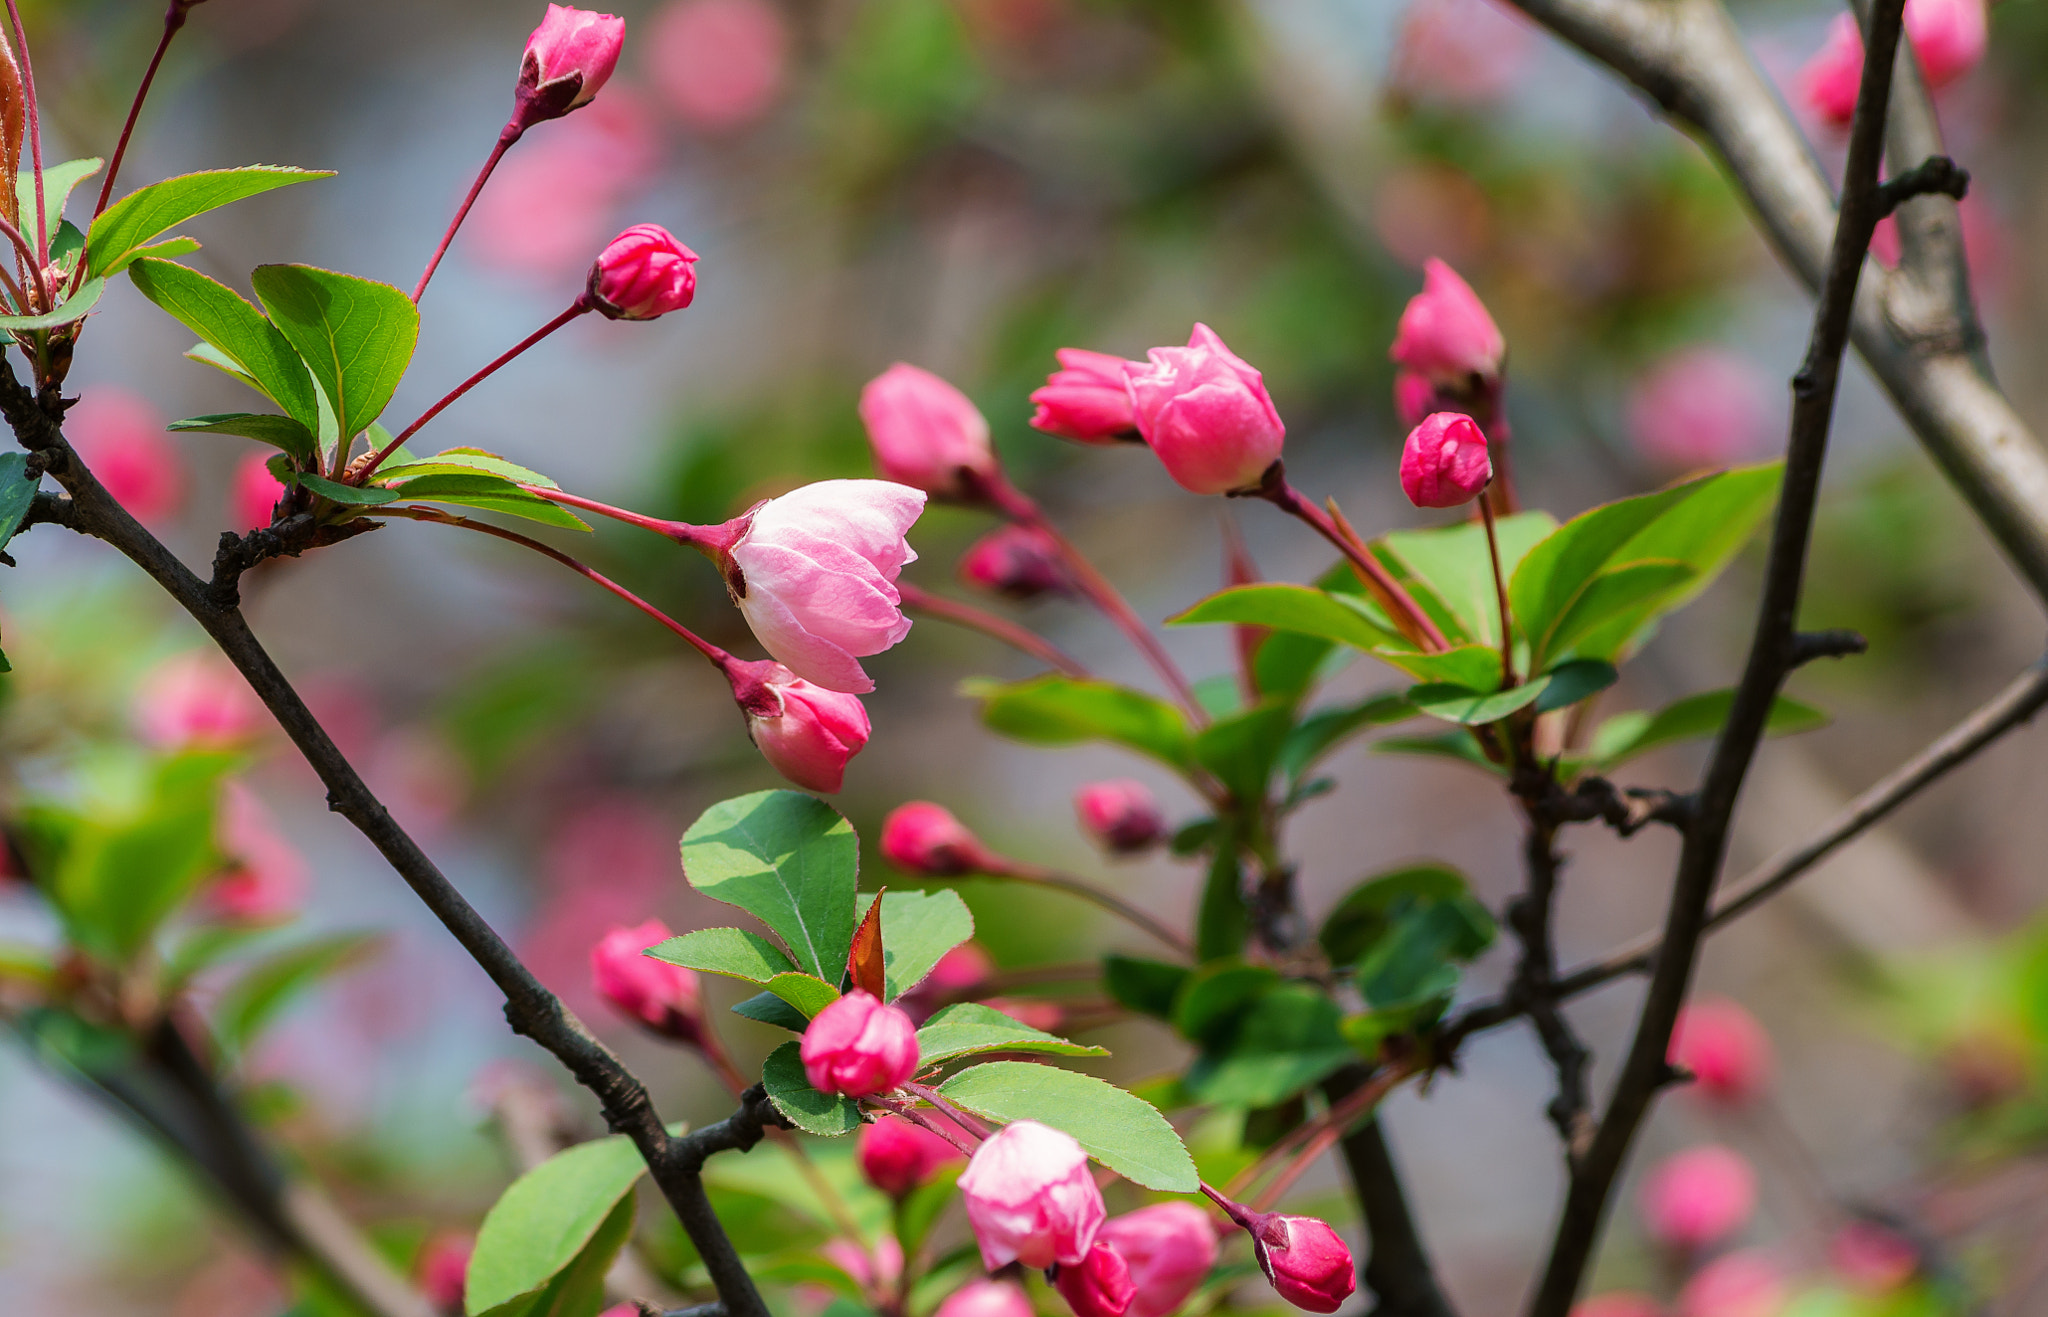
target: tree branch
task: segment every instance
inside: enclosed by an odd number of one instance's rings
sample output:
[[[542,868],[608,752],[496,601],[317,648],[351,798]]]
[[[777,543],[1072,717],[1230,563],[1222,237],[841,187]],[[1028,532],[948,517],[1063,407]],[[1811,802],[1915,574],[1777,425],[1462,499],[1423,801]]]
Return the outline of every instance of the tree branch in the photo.
[[[1454,1311],[1441,1291],[1421,1239],[1377,1117],[1361,1122],[1344,1136],[1339,1146],[1366,1224],[1371,1249],[1361,1276],[1378,1301],[1370,1317],[1454,1317]],[[1324,1093],[1333,1106],[1364,1086],[1371,1076],[1369,1068],[1350,1064],[1323,1083]]]
[[[70,495],[71,528],[109,543],[138,565],[201,625],[260,697],[328,789],[328,804],[364,834],[505,995],[507,1023],[551,1052],[600,1101],[608,1128],[632,1138],[693,1241],[731,1317],[769,1317],[768,1310],[711,1207],[698,1173],[710,1151],[753,1146],[762,1116],[741,1114],[681,1140],[668,1136],[644,1086],[532,973],[391,816],[362,780],[252,633],[234,598],[233,576],[223,577],[223,589],[200,579],[107,493],[65,442],[59,424],[64,404],[52,388],[39,397],[19,382],[9,363],[0,358],[0,414]],[[740,1134],[708,1137],[738,1120]],[[749,1121],[756,1133],[744,1138]]]
[[[1805,359],[1793,382],[1794,405],[1781,494],[1750,657],[1702,782],[1674,879],[1663,944],[1627,1058],[1591,1145],[1575,1167],[1548,1264],[1531,1302],[1530,1317],[1565,1317],[1582,1283],[1614,1186],[1636,1132],[1657,1093],[1672,1078],[1667,1056],[1670,1036],[1687,991],[1740,790],[1765,731],[1770,709],[1796,655],[1796,619],[1836,393],[1870,239],[1880,216],[1879,166],[1904,0],[1878,0],[1873,9],[1844,176],[1844,190]]]

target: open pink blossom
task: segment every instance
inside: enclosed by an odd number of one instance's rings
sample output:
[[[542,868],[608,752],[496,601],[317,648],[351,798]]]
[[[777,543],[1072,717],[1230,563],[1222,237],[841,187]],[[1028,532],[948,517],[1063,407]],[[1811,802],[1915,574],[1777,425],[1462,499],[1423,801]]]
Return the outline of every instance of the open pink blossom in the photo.
[[[706,133],[731,132],[759,120],[780,99],[787,80],[790,39],[788,25],[778,8],[767,0],[673,0],[655,15],[650,41],[650,75],[673,111],[688,127]]]
[[[1772,424],[1770,398],[1756,368],[1742,357],[1722,349],[1702,346],[1683,349],[1656,361],[1631,391],[1626,404],[1627,431],[1638,450],[1658,464],[1681,470],[1728,465],[1753,456],[1765,446]]]
[[[602,250],[588,272],[587,295],[599,313],[613,320],[649,320],[690,305],[697,285],[693,266],[699,257],[659,224],[637,224],[623,231]]]
[[[1137,424],[1125,378],[1130,370],[1145,370],[1145,365],[1108,354],[1077,348],[1059,348],[1055,354],[1062,368],[1048,376],[1047,383],[1028,395],[1036,409],[1029,423],[1039,431],[1089,444],[1109,444],[1137,437]]]
[[[1672,1155],[1652,1170],[1642,1190],[1641,1205],[1646,1227],[1653,1238],[1673,1248],[1693,1250],[1717,1243],[1741,1228],[1757,1207],[1757,1176],[1747,1160],[1734,1150],[1720,1145],[1704,1145]]]
[[[879,846],[885,858],[910,874],[929,877],[957,876],[981,870],[992,854],[964,824],[945,808],[932,802],[914,801],[899,806],[884,819]]]
[[[1316,1313],[1333,1313],[1356,1289],[1355,1265],[1350,1251],[1332,1227],[1321,1219],[1272,1213],[1259,1216],[1250,1227],[1257,1262],[1281,1297],[1295,1306]]]
[[[836,793],[842,786],[846,766],[870,738],[871,725],[866,711],[858,696],[828,690],[796,677],[782,664],[733,662],[728,669],[736,700],[747,717],[748,732],[765,759],[793,784],[815,792]]]
[[[1677,1317],[1781,1317],[1791,1296],[1784,1267],[1758,1250],[1741,1250],[1721,1257],[1703,1266],[1681,1290],[1675,1306]]]
[[[1159,347],[1148,350],[1149,366],[1132,363],[1127,367],[1127,385],[1138,430],[1176,482],[1192,493],[1214,495],[1254,487],[1281,454],[1286,430],[1257,370],[1234,354],[1213,330],[1198,322],[1186,347]]]
[[[893,1198],[903,1198],[931,1178],[939,1167],[966,1156],[946,1138],[902,1117],[886,1115],[862,1127],[856,1146],[856,1162],[867,1181]],[[945,1117],[933,1113],[929,1118],[944,1122]]]
[[[939,1306],[932,1317],[1034,1317],[1034,1309],[1023,1291],[1014,1283],[983,1278],[971,1281],[948,1297]]]
[[[523,55],[517,88],[514,121],[521,129],[555,118],[591,102],[614,71],[623,45],[624,20],[618,17],[550,3],[542,20],[530,37]]]
[[[268,809],[243,782],[231,780],[223,784],[217,841],[220,851],[230,861],[230,868],[208,886],[202,899],[205,906],[216,918],[231,924],[257,926],[280,923],[300,913],[311,887],[310,869],[303,855],[282,833]]]
[[[1460,413],[1440,412],[1429,416],[1407,436],[1400,465],[1400,480],[1405,495],[1419,508],[1447,508],[1461,505],[1481,494],[1493,473],[1484,433],[1472,419]]]
[[[1005,1126],[980,1145],[959,1181],[959,1190],[986,1269],[993,1271],[1015,1261],[1034,1269],[1082,1263],[1107,1216],[1102,1196],[1089,1170],[1086,1152],[1071,1136],[1034,1121],[1020,1120]]]
[[[1443,261],[1431,257],[1424,265],[1424,288],[1405,306],[1389,356],[1399,365],[1437,385],[1466,388],[1475,376],[1484,382],[1498,379],[1506,350],[1504,338],[1483,303],[1469,285]]]
[[[1145,784],[1134,779],[1115,779],[1082,785],[1075,793],[1074,804],[1083,830],[1098,845],[1115,855],[1134,854],[1156,845],[1166,834],[1164,815],[1155,796]]]
[[[886,1092],[908,1081],[917,1071],[919,1052],[914,1023],[904,1011],[858,989],[826,1006],[810,1023],[800,1044],[800,1055],[810,1084],[821,1092],[857,1098]]]
[[[1127,1264],[1119,1254],[1102,1241],[1099,1235],[1082,1262],[1076,1265],[1061,1265],[1055,1273],[1055,1286],[1077,1317],[1122,1317],[1131,1306],[1136,1292]]]
[[[245,531],[270,526],[276,505],[285,492],[285,485],[271,472],[264,453],[252,453],[244,456],[236,467],[230,484],[228,502],[230,523],[237,529]]]
[[[885,651],[907,636],[912,624],[902,614],[896,580],[903,566],[917,558],[903,537],[924,509],[925,492],[881,480],[829,480],[808,485],[759,505],[747,518],[745,529],[729,550],[734,596],[751,629],[769,653],[798,676],[828,690],[859,694],[875,688],[857,659]]]
[[[186,484],[183,461],[175,443],[166,435],[164,417],[150,402],[135,393],[113,386],[97,386],[86,390],[65,416],[65,434],[75,451],[109,494],[143,524],[159,528],[182,507]]]
[[[1681,1012],[1673,1032],[1669,1060],[1694,1075],[1696,1089],[1705,1096],[1724,1103],[1737,1104],[1757,1098],[1769,1083],[1772,1066],[1772,1051],[1769,1036],[1746,1008],[1728,998],[1702,998],[1687,1005]]]
[[[956,571],[963,582],[1022,602],[1051,594],[1070,594],[1073,589],[1071,578],[1061,561],[1057,544],[1046,530],[1033,524],[1011,523],[997,528],[975,542],[961,557]]]
[[[613,928],[590,949],[591,979],[596,992],[622,1014],[660,1036],[693,1046],[703,1043],[705,1027],[697,972],[647,956],[643,952],[670,939],[674,935],[662,920],[651,919],[635,926]]]
[[[160,749],[215,748],[246,742],[270,725],[267,711],[243,678],[225,659],[204,651],[192,651],[167,658],[145,675],[137,689],[133,706],[137,732],[145,742]]]
[[[1218,1235],[1208,1213],[1186,1200],[1154,1204],[1107,1220],[1098,1234],[1098,1245],[1107,1244],[1125,1261],[1135,1291],[1128,1317],[1166,1317],[1179,1309],[1206,1279],[1217,1261]]]
[[[908,363],[898,362],[864,385],[858,406],[881,477],[942,498],[970,498],[1002,478],[990,441],[988,423],[970,399],[941,377]]]

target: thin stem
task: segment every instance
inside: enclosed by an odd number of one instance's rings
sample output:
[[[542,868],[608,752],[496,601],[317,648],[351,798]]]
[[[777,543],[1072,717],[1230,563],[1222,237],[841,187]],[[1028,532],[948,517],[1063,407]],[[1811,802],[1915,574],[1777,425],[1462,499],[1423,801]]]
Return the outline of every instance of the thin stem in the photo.
[[[908,1081],[900,1087],[938,1109],[970,1134],[978,1138],[986,1139],[991,1133],[989,1127],[977,1118],[965,1112],[931,1087]]]
[[[436,403],[377,452],[361,473],[357,483],[368,482],[379,466],[410,437],[478,384],[512,360],[573,319],[592,310],[592,305],[586,297],[579,297],[571,306],[479,370]]]
[[[978,1146],[965,1141],[958,1127],[948,1128],[929,1118],[913,1104],[883,1097],[873,1099],[894,1114],[911,1121],[944,1139],[961,1152],[971,1157]]]
[[[1478,501],[1487,541],[1496,591],[1501,634],[1500,643],[1503,675],[1501,689],[1505,690],[1517,685],[1513,656],[1512,622],[1505,575],[1498,543],[1495,514],[1491,503],[1482,490],[1482,496]]]
[[[26,105],[27,133],[30,142],[37,224],[36,259],[30,263],[38,269],[48,263],[48,230],[39,121],[39,106],[31,58],[25,32],[16,0],[5,0],[14,38],[20,53]]]
[[[555,488],[521,484],[520,489],[561,505],[596,514],[662,535],[667,538],[694,545],[703,538],[695,533],[705,529],[688,523],[652,517]]]
[[[1268,1205],[1298,1178],[1301,1172],[1356,1120],[1372,1108],[1403,1079],[1414,1073],[1412,1062],[1382,1069],[1350,1093],[1333,1102],[1321,1115],[1289,1132],[1250,1166],[1233,1177],[1227,1187],[1233,1194],[1244,1192],[1279,1167],[1289,1167],[1278,1190],[1269,1187],[1260,1197]],[[1316,1152],[1296,1155],[1296,1150],[1306,1145],[1316,1145]]]
[[[36,259],[35,253],[18,227],[0,215],[0,235],[4,235],[20,254],[39,297],[44,311],[53,310],[54,304],[44,273],[43,264]],[[34,312],[25,304],[22,309],[25,314]],[[10,280],[9,287],[18,287]]]
[[[188,6],[180,0],[172,0],[166,10],[163,33],[138,87],[114,150],[93,211],[94,218],[105,211],[142,108],[173,38],[186,22]]]
[[[980,632],[1015,648],[1077,679],[1092,679],[1087,669],[1049,641],[1019,624],[965,602],[932,593],[906,582],[898,581],[897,587],[903,608]]]
[[[1188,939],[1138,908],[1076,876],[999,856],[984,856],[984,866],[980,871],[989,876],[1065,892],[1090,902],[1130,923],[1184,955],[1192,957],[1193,949]]]
[[[524,131],[516,119],[506,125],[430,259],[410,296],[414,303],[419,303],[427,285],[449,247],[456,233],[504,154]]]
[[[1341,552],[1402,633],[1426,651],[1440,652],[1450,647],[1442,631],[1366,548],[1342,533],[1330,515],[1305,499],[1286,480],[1281,463],[1276,462],[1256,495],[1303,521]]]

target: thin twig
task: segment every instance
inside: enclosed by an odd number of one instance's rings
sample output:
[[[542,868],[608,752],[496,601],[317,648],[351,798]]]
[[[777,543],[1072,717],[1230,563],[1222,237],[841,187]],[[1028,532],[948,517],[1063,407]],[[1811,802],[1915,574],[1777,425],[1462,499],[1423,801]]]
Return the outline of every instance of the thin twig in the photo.
[[[523,130],[515,119],[506,125],[424,269],[410,296],[415,305],[421,300],[426,287],[453,240],[459,228],[505,153],[522,136]]]
[[[993,863],[978,870],[987,876],[1061,891],[1092,903],[1124,920],[1185,956],[1193,956],[1193,947],[1186,937],[1137,907],[1077,876],[1003,857],[988,857]]]
[[[118,139],[92,213],[95,218],[107,209],[115,181],[123,162],[141,111],[173,38],[186,22],[189,6],[197,0],[171,0],[166,9],[163,32],[137,89]]]
[[[931,592],[900,580],[897,584],[902,607],[907,611],[916,612],[983,633],[1046,663],[1069,676],[1082,680],[1092,680],[1093,676],[1084,666],[1049,641],[1019,624],[970,604]]]

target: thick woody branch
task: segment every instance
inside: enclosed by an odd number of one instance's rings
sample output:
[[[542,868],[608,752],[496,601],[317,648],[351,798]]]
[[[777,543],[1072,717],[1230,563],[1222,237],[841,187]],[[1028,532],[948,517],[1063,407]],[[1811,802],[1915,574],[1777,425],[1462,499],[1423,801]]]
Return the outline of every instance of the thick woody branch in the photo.
[[[644,1086],[532,973],[402,828],[365,784],[254,635],[236,604],[232,571],[215,584],[200,579],[113,499],[71,451],[58,426],[63,405],[52,390],[39,398],[17,380],[9,363],[0,359],[0,416],[69,493],[71,528],[111,544],[150,576],[202,626],[271,712],[327,788],[329,805],[367,838],[501,990],[510,1027],[545,1047],[600,1101],[608,1127],[632,1138],[693,1241],[731,1317],[768,1317],[768,1310],[715,1215],[698,1174],[705,1156],[722,1147],[751,1147],[764,1117],[750,1106],[729,1120],[680,1140],[668,1136]]]

